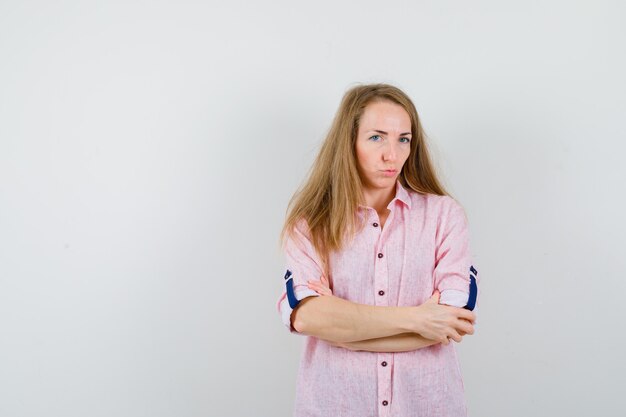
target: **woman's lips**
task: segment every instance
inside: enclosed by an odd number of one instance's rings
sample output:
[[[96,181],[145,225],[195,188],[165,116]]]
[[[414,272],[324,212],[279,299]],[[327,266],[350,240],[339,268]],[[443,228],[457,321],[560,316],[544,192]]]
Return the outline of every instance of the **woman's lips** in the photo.
[[[382,172],[384,176],[390,177],[396,175],[397,171],[395,170],[383,170]]]

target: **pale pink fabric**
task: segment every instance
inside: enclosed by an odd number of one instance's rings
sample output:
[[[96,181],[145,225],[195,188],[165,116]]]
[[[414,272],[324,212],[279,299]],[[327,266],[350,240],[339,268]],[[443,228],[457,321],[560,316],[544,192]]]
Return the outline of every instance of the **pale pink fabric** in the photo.
[[[361,206],[357,215],[367,217],[367,226],[339,253],[330,254],[330,272],[334,295],[356,303],[381,306],[416,306],[425,302],[437,287],[442,293],[442,300],[447,296],[451,305],[464,306],[468,299],[471,261],[467,220],[463,209],[452,197],[418,193],[406,189],[397,181],[395,198],[387,205],[391,211],[383,228],[372,226],[380,221],[374,209]],[[306,339],[297,378],[294,417],[359,417],[380,416],[403,417],[466,417],[464,389],[454,341],[446,346],[439,344],[409,352],[387,353],[356,351],[335,347],[315,337],[303,335]],[[321,275],[320,260],[310,241],[306,223],[302,221],[285,245],[286,269],[291,270],[296,300],[320,295],[306,287],[307,280],[319,280]],[[300,335],[290,325],[291,308],[284,290],[276,303],[284,324],[292,333]]]

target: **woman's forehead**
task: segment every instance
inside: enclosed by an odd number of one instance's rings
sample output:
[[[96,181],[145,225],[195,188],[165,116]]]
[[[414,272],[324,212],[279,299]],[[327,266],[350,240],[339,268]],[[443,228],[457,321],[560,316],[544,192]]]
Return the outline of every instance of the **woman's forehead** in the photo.
[[[401,105],[387,101],[379,101],[368,104],[365,108],[360,120],[360,130],[381,130],[387,132],[410,133],[411,129],[411,120],[409,115]]]

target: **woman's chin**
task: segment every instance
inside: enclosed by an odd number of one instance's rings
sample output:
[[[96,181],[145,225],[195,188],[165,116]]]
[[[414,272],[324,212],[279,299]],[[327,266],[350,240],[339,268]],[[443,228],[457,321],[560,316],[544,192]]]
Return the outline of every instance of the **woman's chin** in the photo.
[[[393,177],[383,177],[377,178],[373,180],[370,180],[363,182],[364,188],[378,189],[382,189],[391,187],[395,185],[397,179],[397,175]]]

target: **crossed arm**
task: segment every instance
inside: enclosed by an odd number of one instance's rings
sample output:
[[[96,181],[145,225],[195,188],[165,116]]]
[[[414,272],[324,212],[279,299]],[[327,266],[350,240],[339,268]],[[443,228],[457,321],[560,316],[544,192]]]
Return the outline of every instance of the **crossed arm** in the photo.
[[[322,281],[309,281],[309,287],[320,293],[320,297],[309,297],[302,300],[291,315],[292,325],[298,332],[320,338],[335,346],[342,347],[347,349],[377,352],[400,352],[414,350],[439,343],[448,344],[451,339],[459,343],[465,334],[473,334],[474,313],[465,309],[438,304],[438,291],[423,305],[413,307],[373,306],[353,303],[334,296],[328,287],[328,283],[323,277]]]
[[[402,352],[411,351],[439,343],[439,342],[425,338],[418,334],[412,333],[402,333],[396,335],[359,341],[342,343],[328,342],[333,345],[355,351],[386,352]]]

